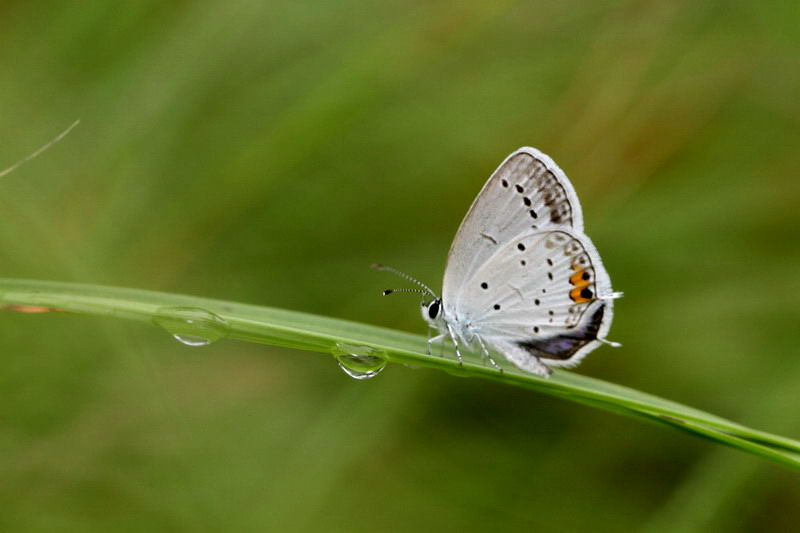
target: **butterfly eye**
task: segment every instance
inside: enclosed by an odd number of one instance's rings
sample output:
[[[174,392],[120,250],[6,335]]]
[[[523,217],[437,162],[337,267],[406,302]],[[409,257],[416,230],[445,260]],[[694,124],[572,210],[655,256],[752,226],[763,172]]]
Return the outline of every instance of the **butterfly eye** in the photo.
[[[437,318],[439,314],[441,307],[441,303],[439,299],[432,302],[428,307],[428,315],[432,320]]]

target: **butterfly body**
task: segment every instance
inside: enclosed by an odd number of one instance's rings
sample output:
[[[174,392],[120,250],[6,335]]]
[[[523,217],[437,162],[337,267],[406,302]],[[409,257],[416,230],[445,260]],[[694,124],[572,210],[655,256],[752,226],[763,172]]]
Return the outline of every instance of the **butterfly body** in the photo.
[[[576,193],[563,171],[546,155],[533,148],[524,147],[509,155],[487,181],[459,227],[448,256],[441,299],[423,285],[435,298],[422,304],[422,316],[438,333],[429,343],[448,338],[455,344],[457,357],[461,360],[460,347],[470,347],[484,354],[493,365],[500,368],[490,356],[496,352],[521,369],[545,377],[551,373],[550,367],[571,367],[602,343],[615,344],[605,340],[613,315],[613,299],[622,295],[612,291],[610,279],[591,240],[583,232],[583,217]]]

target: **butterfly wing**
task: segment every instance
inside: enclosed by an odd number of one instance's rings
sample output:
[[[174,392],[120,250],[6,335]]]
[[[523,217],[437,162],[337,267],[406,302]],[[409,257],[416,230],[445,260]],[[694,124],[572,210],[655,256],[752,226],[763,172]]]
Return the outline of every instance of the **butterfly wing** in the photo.
[[[613,314],[612,290],[609,277],[595,248],[587,236],[566,229],[541,232],[528,232],[515,238],[497,250],[462,287],[456,298],[452,319],[466,339],[476,336],[523,369],[543,363],[548,366],[574,366],[584,356],[598,346],[610,327]]]
[[[573,187],[561,169],[546,155],[533,148],[523,147],[508,156],[489,179],[473,203],[457,232],[449,253],[443,283],[443,302],[447,307],[464,282],[471,277],[498,250],[515,237],[537,230],[565,229],[580,232],[584,231],[581,208]]]
[[[533,148],[524,147],[511,154],[491,176],[469,210],[458,231],[450,250],[444,278],[442,301],[448,325],[464,340],[470,342],[476,338],[498,351],[520,368],[542,375],[549,373],[548,366],[571,366],[599,345],[609,330],[613,314],[612,291],[609,277],[591,240],[584,234],[581,207],[571,183],[552,159]]]

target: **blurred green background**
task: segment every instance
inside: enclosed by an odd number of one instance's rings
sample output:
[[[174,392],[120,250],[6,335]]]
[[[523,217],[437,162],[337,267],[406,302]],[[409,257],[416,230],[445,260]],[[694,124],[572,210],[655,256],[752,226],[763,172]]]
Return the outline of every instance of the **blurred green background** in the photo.
[[[800,242],[798,155],[800,136],[800,9],[797,2],[707,1],[416,2],[347,0],[337,2],[78,0],[70,2],[2,2],[0,10],[0,169],[12,165],[80,118],[81,126],[43,155],[0,180],[0,275],[115,285],[205,296],[311,312],[425,333],[415,297],[379,297],[399,280],[368,268],[375,261],[395,266],[439,288],[448,248],[461,218],[490,173],[513,149],[530,144],[551,155],[570,176],[583,202],[587,231],[598,246],[617,290],[623,290],[610,337],[625,347],[597,350],[578,371],[646,391],[790,437],[800,438],[800,359],[797,348]],[[0,313],[0,531],[602,531],[795,531],[800,518],[800,489],[796,472],[676,431],[497,384],[397,366],[366,382],[351,380],[326,356],[229,341],[198,349],[180,345],[159,329],[91,317]]]

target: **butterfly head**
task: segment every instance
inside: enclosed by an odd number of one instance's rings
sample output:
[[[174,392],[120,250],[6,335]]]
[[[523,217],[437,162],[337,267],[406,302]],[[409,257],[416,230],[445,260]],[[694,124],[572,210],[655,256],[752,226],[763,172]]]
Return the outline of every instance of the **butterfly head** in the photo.
[[[442,321],[443,310],[441,298],[436,298],[429,301],[423,301],[421,305],[421,313],[424,320],[434,327],[436,327]]]

